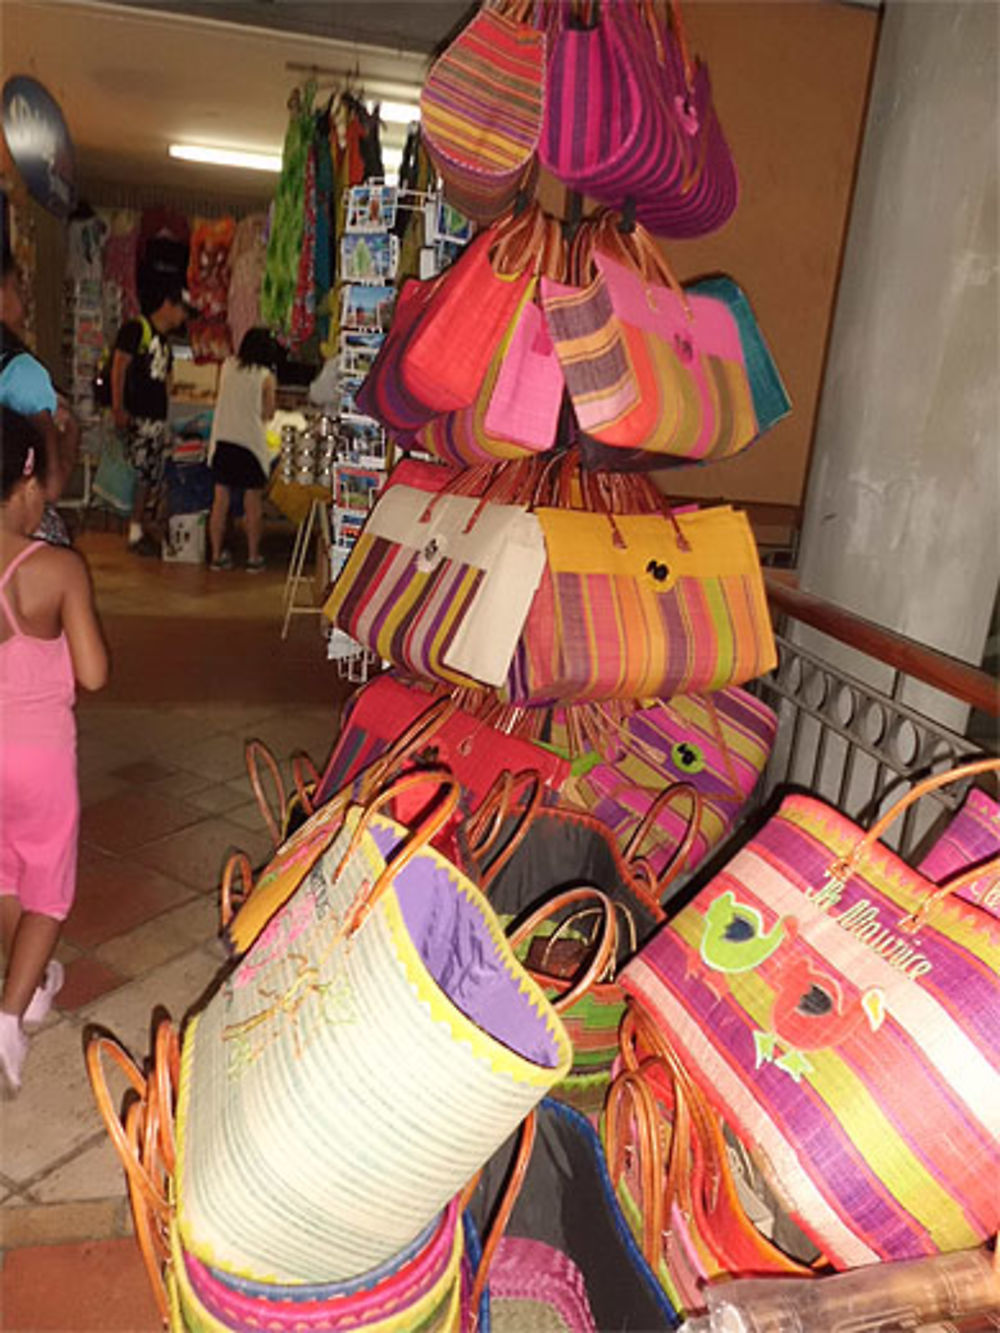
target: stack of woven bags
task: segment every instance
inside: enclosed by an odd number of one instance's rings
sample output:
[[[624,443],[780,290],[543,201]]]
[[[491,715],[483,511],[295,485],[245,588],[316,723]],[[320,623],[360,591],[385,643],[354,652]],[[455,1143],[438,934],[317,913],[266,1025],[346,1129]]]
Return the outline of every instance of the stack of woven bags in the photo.
[[[704,1310],[717,1277],[799,1275],[974,1245],[995,1230],[1000,1094],[1000,926],[968,898],[969,871],[938,888],[864,831],[812,797],[794,796],[729,860],[719,844],[734,831],[773,746],[776,718],[744,685],[773,668],[775,650],[756,545],[745,516],[728,506],[671,508],[647,472],[742,450],[787,411],[788,399],[746,299],[729,278],[679,286],[649,234],[696,235],[721,224],[736,204],[736,180],[702,65],[690,61],[676,11],[642,0],[539,4],[486,4],[433,68],[422,100],[423,131],[448,195],[483,228],[452,269],[401,289],[393,326],[358,400],[404,451],[331,593],[327,615],[392,667],[351,698],[329,761],[274,824],[276,854],[258,876],[237,856],[223,879],[223,926],[232,964],[180,1040],[164,1025],[145,1075],[107,1038],[90,1044],[91,1079],[128,1173],[137,1229],[166,1318],[174,1330],[654,1330]],[[539,163],[602,207],[557,223],[530,199]],[[120,1122],[104,1079],[108,1057],[123,1067],[137,1096]]]

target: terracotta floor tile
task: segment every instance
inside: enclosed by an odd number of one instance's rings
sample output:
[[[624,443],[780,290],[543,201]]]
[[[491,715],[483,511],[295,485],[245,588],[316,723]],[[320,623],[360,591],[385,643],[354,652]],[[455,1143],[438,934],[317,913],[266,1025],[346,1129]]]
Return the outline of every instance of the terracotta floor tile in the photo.
[[[161,1325],[137,1245],[132,1238],[72,1245],[39,1246],[8,1252],[0,1279],[0,1306],[3,1312],[3,1326],[7,1333],[149,1333],[159,1333]]]
[[[76,898],[63,932],[65,940],[84,948],[89,948],[126,933],[183,902],[192,895],[189,886],[133,859],[108,856],[98,860],[91,855],[81,863],[78,873]]]
[[[169,777],[176,771],[172,766],[168,766],[150,759],[133,762],[111,772],[110,777],[118,778],[132,785],[153,783]]]
[[[174,799],[133,790],[125,792],[89,807],[83,813],[81,820],[81,837],[90,843],[110,852],[125,852],[163,837],[197,821],[202,813],[185,803]]]
[[[97,959],[84,955],[66,965],[64,984],[56,1000],[57,1007],[64,1012],[77,1010],[124,984],[127,979],[122,973]]]
[[[270,842],[265,834],[251,832],[223,818],[208,819],[141,849],[136,854],[136,860],[201,891],[213,891],[218,888],[228,855],[234,850],[245,851],[254,865],[259,865],[269,856]]]
[[[225,814],[246,802],[249,789],[245,790],[234,784],[214,784],[185,798],[191,805],[208,814]]]

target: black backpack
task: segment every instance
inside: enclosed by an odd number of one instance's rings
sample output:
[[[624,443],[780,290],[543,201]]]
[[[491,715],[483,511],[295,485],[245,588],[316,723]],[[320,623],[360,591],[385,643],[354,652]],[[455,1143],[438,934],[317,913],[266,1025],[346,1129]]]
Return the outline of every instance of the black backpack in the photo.
[[[105,346],[96,367],[92,383],[93,402],[97,408],[110,408],[112,402],[111,379],[111,371],[114,353],[114,347]],[[137,355],[141,355],[148,351],[152,341],[153,333],[152,326],[145,316],[137,316],[143,328]]]

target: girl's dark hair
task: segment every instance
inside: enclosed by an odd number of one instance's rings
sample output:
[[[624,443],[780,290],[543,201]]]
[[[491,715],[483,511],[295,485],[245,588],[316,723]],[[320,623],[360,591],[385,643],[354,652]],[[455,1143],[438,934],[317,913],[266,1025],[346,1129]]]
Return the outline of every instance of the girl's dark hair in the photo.
[[[25,467],[30,449],[34,451],[32,466],[28,475],[36,477],[42,484],[46,480],[47,464],[47,453],[44,440],[32,422],[24,416],[6,407],[0,407],[0,498],[5,501],[10,498],[16,486],[26,479]]]
[[[261,367],[275,371],[281,358],[277,342],[265,327],[253,327],[245,334],[241,342],[238,354],[239,363],[245,368]]]

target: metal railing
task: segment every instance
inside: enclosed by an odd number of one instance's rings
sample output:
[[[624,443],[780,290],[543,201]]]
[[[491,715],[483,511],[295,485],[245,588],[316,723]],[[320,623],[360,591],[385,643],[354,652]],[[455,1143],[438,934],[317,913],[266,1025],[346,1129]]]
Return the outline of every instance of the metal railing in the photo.
[[[1000,684],[989,674],[893,633],[797,589],[793,576],[768,569],[765,579],[776,627],[779,661],[775,671],[755,684],[755,692],[775,709],[779,718],[778,739],[754,802],[758,808],[783,787],[806,788],[864,824],[920,777],[999,750],[996,720],[1000,712]],[[909,809],[892,841],[904,857],[912,857],[934,821],[934,805]],[[930,701],[926,706],[945,716],[971,707],[987,723],[975,737],[952,728],[909,700],[912,682],[919,682]],[[964,787],[949,787],[929,796],[939,812],[955,810],[964,796]],[[847,645],[860,675],[839,665],[845,653],[834,645]],[[795,626],[809,626],[809,643]]]

